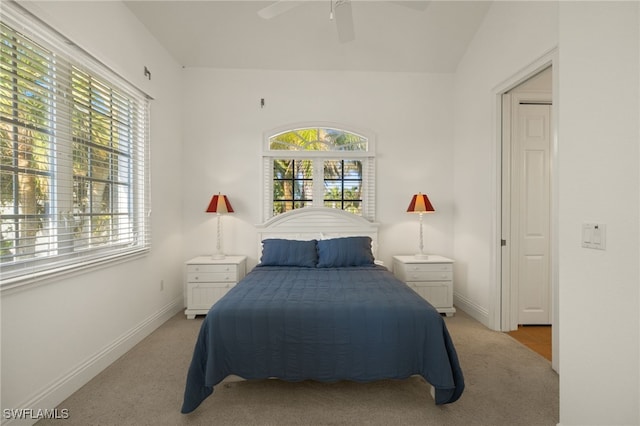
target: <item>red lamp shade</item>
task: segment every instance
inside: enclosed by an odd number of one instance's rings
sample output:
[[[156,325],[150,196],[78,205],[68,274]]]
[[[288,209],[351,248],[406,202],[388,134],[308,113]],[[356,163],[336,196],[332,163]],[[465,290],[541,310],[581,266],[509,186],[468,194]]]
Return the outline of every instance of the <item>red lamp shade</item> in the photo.
[[[233,213],[234,211],[226,195],[217,194],[213,196],[206,211],[208,213]]]
[[[406,211],[412,213],[417,213],[434,212],[435,210],[428,198],[426,194],[419,193],[414,195],[413,195],[412,199]]]

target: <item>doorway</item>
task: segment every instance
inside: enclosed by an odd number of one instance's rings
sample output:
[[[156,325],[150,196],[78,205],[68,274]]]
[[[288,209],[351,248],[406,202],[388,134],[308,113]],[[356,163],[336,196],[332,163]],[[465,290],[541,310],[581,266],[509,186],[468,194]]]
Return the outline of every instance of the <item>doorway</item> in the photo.
[[[502,293],[501,330],[506,331],[518,330],[518,326],[531,324],[552,326],[554,315],[554,292],[553,230],[552,209],[554,184],[552,163],[554,159],[553,126],[553,69],[549,64],[511,87],[501,93],[501,167],[502,173],[501,182],[501,283]]]

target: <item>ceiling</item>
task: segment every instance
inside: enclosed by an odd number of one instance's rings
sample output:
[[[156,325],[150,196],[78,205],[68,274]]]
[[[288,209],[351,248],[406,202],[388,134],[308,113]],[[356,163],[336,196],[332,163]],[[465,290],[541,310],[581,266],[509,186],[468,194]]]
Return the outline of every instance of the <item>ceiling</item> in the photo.
[[[355,40],[344,43],[339,42],[336,27],[336,20],[329,19],[331,0],[313,1],[293,1],[300,4],[290,10],[270,19],[262,19],[257,12],[273,3],[273,1],[219,0],[199,0],[161,1],[148,0],[144,1],[125,1],[126,5],[181,65],[189,67],[284,70],[355,70],[446,73],[453,72],[482,21],[491,3],[483,1],[436,1],[424,2],[351,0]]]

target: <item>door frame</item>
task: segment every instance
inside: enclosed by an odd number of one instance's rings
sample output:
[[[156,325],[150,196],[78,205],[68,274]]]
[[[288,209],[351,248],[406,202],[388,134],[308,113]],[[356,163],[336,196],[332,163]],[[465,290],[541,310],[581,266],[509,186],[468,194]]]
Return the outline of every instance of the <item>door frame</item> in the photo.
[[[494,231],[490,257],[493,265],[492,275],[490,320],[495,330],[508,331],[508,322],[511,315],[511,291],[503,280],[504,267],[510,263],[502,257],[505,251],[500,242],[504,239],[503,228],[503,208],[502,185],[503,167],[502,163],[503,129],[503,95],[548,67],[552,66],[552,92],[551,165],[551,219],[550,230],[551,310],[552,336],[552,368],[559,372],[559,310],[558,297],[559,293],[558,222],[558,161],[559,95],[558,91],[559,63],[559,55],[557,47],[555,47],[495,87],[492,91],[494,110],[494,142],[493,149],[494,207],[492,227]]]

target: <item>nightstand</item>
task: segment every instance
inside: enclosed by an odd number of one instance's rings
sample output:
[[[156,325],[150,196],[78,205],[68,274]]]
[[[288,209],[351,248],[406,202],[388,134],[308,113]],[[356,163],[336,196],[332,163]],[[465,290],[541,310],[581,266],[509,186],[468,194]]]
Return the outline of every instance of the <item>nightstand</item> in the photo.
[[[429,255],[427,259],[420,259],[411,255],[406,256],[393,256],[393,272],[396,277],[403,281],[413,289],[437,309],[439,313],[444,313],[448,316],[452,316],[457,311],[453,306],[453,260],[442,256],[434,255]]]
[[[245,276],[246,270],[246,256],[227,256],[223,259],[213,259],[209,256],[200,256],[187,261],[185,265],[185,278],[186,304],[185,314],[188,319],[194,319],[197,314],[206,314],[216,301],[224,296],[229,289]]]

